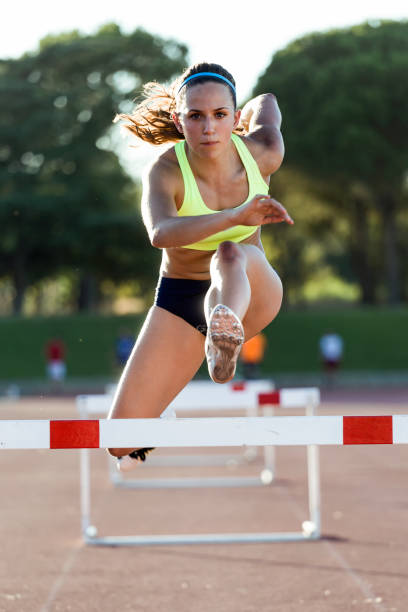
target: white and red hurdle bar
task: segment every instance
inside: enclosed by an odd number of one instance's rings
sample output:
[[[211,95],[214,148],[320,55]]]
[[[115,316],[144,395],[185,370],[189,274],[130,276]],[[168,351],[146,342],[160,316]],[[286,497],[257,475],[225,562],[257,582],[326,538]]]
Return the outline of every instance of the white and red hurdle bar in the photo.
[[[150,447],[188,447],[243,446],[247,445],[260,446],[325,445],[408,444],[408,415],[364,416],[297,416],[202,418],[152,419],[38,420],[0,420],[0,449],[58,449]]]

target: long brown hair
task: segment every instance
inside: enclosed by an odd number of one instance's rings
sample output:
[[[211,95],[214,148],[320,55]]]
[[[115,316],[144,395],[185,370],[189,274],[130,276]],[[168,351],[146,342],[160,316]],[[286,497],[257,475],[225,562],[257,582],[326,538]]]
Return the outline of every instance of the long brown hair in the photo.
[[[190,67],[178,78],[167,87],[157,82],[147,82],[143,88],[143,99],[136,106],[131,114],[117,114],[113,121],[125,120],[129,122],[124,126],[140,139],[151,144],[160,145],[168,142],[184,140],[184,136],[177,129],[173,121],[172,116],[177,107],[177,102],[185,95],[185,91],[197,84],[207,81],[216,81],[224,84],[222,80],[207,75],[198,77],[189,82],[178,92],[181,85],[188,77],[201,72],[210,72],[221,75],[227,79],[235,86],[235,81],[231,74],[219,64],[202,62]],[[229,90],[233,99],[234,109],[236,109],[236,98],[235,91],[226,82],[225,86]]]

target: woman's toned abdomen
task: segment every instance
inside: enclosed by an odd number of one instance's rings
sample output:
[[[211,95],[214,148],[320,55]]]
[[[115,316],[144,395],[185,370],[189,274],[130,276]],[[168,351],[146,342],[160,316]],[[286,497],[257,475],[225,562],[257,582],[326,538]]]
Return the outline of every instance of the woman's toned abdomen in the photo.
[[[164,249],[160,271],[162,276],[173,278],[181,278],[197,280],[205,280],[210,278],[210,266],[211,258],[215,251],[205,251],[182,248],[182,247]],[[253,244],[257,246],[263,251],[260,239],[260,228],[249,237],[239,244]]]

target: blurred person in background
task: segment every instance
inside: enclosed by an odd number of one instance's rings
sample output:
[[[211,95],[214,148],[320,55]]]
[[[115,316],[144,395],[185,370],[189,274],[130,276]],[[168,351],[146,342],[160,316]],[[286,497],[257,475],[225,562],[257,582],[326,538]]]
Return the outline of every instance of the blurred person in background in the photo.
[[[324,375],[324,383],[329,386],[333,385],[338,371],[341,365],[343,354],[343,341],[340,335],[331,330],[327,330],[319,340],[319,349]]]
[[[260,378],[260,367],[263,361],[266,347],[266,338],[264,334],[259,333],[244,343],[242,347],[240,358],[242,365],[242,371],[245,379],[256,379]]]
[[[66,366],[65,359],[66,351],[64,343],[60,338],[54,337],[47,342],[45,346],[46,364],[47,377],[54,387],[59,388],[64,382],[66,375]]]
[[[117,368],[121,371],[126,364],[131,354],[133,347],[135,343],[135,338],[133,334],[127,329],[122,328],[119,332],[119,334],[115,341],[115,359]]]

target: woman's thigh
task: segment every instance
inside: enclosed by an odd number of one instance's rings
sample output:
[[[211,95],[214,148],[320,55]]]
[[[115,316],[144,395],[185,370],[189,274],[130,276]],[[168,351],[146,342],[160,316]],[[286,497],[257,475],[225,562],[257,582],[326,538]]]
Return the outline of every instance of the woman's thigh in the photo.
[[[110,413],[109,418],[151,418],[158,417],[175,397],[195,375],[204,358],[204,336],[181,318],[157,306],[153,306],[149,312],[119,383]]]
[[[280,309],[282,300],[282,284],[278,275],[269,263],[265,256],[259,248],[253,245],[239,245],[244,251],[247,258],[246,269],[251,288],[251,300],[246,314],[243,320],[246,340],[257,334],[269,324],[277,315]]]

